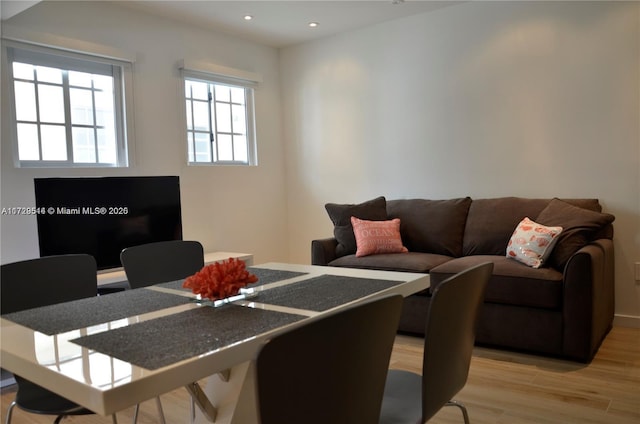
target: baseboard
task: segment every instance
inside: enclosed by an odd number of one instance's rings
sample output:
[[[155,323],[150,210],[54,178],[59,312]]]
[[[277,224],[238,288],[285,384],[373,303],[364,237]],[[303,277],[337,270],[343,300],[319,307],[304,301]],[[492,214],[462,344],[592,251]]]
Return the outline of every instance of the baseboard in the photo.
[[[617,314],[614,316],[613,325],[615,326],[635,328],[640,328],[640,316],[636,316],[624,315]]]

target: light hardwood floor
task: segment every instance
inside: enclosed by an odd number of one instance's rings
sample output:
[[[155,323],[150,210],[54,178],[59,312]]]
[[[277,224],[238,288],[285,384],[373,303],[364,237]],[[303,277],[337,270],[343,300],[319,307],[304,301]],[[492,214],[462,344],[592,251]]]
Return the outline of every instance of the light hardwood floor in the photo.
[[[588,365],[555,359],[484,348],[475,348],[468,383],[456,398],[467,406],[472,424],[602,424],[640,424],[640,329],[615,327],[608,335],[594,360]],[[398,335],[390,366],[419,372],[421,367],[422,339]],[[162,402],[168,423],[188,423],[188,396],[186,390],[180,389],[162,396]],[[458,408],[445,408],[431,420],[430,424],[462,423],[462,418]],[[52,422],[51,417],[32,415],[15,408],[13,424],[43,424]],[[142,424],[155,423],[157,415],[154,402],[150,401],[142,404],[138,422]],[[62,423],[105,424],[112,422],[108,418],[96,416],[67,417]],[[13,390],[4,389],[1,398],[2,421],[6,415],[6,410],[14,395]],[[132,408],[118,413],[119,423],[130,423],[133,412]]]

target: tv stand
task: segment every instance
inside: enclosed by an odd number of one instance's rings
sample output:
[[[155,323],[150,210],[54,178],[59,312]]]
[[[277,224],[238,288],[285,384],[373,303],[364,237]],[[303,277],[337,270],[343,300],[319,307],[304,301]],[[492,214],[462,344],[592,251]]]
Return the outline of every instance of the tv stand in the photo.
[[[98,287],[101,289],[106,289],[111,288],[115,289],[128,287],[125,271],[122,269],[105,272],[97,274],[98,282]],[[231,258],[235,258],[243,260],[247,266],[253,265],[253,255],[251,254],[232,252],[223,252],[215,252],[205,253],[204,258],[205,265],[225,260]]]

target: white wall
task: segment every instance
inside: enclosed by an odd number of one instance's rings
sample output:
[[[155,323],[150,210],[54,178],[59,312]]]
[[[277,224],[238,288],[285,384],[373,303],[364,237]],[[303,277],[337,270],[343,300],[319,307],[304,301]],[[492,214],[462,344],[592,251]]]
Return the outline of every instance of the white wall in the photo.
[[[598,197],[607,211],[616,215],[616,312],[619,318],[640,319],[640,286],[633,281],[633,261],[640,261],[640,5],[631,2],[477,2],[461,4],[279,51],[216,33],[141,14],[112,2],[44,2],[2,23],[1,32],[33,31],[93,42],[134,53],[136,164],[128,170],[34,170],[13,168],[6,124],[2,113],[1,206],[33,206],[33,177],[47,176],[108,175],[179,175],[182,181],[184,237],[202,241],[206,249],[254,252],[257,262],[280,260],[309,263],[311,239],[331,235],[332,228],[323,206],[325,202],[358,202],[375,196],[445,198],[461,196]],[[256,167],[186,167],[175,61],[183,58],[199,59],[262,74],[264,81],[256,94],[260,166]],[[35,218],[2,216],[0,220],[0,258],[2,263],[38,256]]]
[[[4,22],[2,26],[2,34],[37,32],[98,44],[133,53],[136,58],[134,73],[135,164],[130,169],[76,170],[50,169],[16,169],[12,162],[11,144],[3,114],[2,137],[1,206],[34,206],[33,177],[49,176],[109,175],[180,175],[184,238],[202,241],[206,251],[222,250],[254,253],[256,262],[287,260],[287,244],[279,242],[286,231],[283,148],[280,106],[278,51],[274,49],[212,32],[141,14],[112,2],[44,2]],[[204,60],[225,66],[261,74],[264,81],[256,91],[257,130],[259,167],[187,167],[181,108],[184,100],[178,96],[180,80],[176,65],[179,59]],[[1,259],[3,263],[39,256],[35,218],[1,216]]]
[[[290,255],[292,261],[309,263],[310,240],[332,235],[332,226],[322,206],[327,202],[357,203],[382,194],[389,199],[419,197],[430,198],[519,196],[524,197],[599,197],[606,211],[615,214],[616,273],[616,312],[618,321],[640,324],[640,285],[634,282],[633,261],[640,261],[640,169],[639,4],[631,2],[474,2],[451,6],[430,13],[385,23],[315,42],[284,49],[281,53],[281,74],[286,145]]]

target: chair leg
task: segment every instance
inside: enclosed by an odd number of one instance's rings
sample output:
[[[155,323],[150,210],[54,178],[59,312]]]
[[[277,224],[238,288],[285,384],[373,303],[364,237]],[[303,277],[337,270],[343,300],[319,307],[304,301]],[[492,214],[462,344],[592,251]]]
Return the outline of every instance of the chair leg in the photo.
[[[466,424],[470,424],[468,413],[466,407],[461,403],[457,401],[453,400],[451,400],[445,405],[448,406],[453,406],[457,407],[462,411],[464,422]]]
[[[134,413],[132,423],[135,424],[137,423],[137,419],[140,405],[138,404],[136,404],[134,411]]]
[[[12,415],[13,409],[16,405],[16,403],[14,400],[9,406],[7,410],[6,421],[5,419],[5,424],[10,424],[11,422]]]
[[[116,414],[112,414],[112,423],[114,424],[118,424],[117,419],[117,418]]]
[[[59,415],[59,417],[58,415],[54,421],[54,424],[59,424],[62,420],[64,417],[64,415]]]
[[[165,417],[163,411],[162,405],[160,399],[159,395],[157,398],[156,396],[156,403],[158,411],[160,422],[162,424],[166,424]]]
[[[165,416],[164,415],[162,406],[159,397],[155,398],[159,416],[159,420],[160,424],[166,424]],[[136,424],[139,412],[139,408],[140,406],[141,405],[137,404],[134,411],[133,420],[133,424]]]

